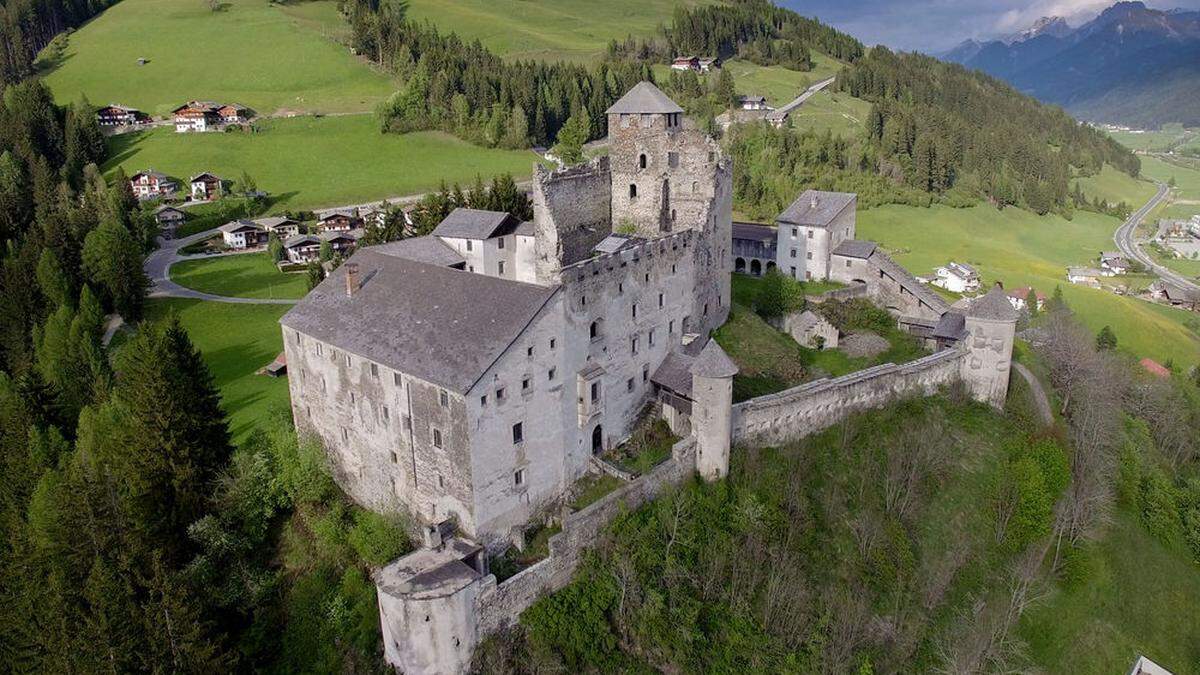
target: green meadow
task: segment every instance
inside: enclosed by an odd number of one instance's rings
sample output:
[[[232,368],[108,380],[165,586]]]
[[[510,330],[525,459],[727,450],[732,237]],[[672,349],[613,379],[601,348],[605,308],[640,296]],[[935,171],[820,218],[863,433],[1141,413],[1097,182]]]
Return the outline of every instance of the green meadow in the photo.
[[[1200,363],[1200,334],[1187,324],[1200,325],[1195,315],[1104,291],[1069,284],[1065,278],[1066,266],[1093,264],[1100,251],[1113,249],[1112,234],[1119,224],[1115,218],[1077,211],[1071,221],[1055,216],[1039,217],[1029,212],[1011,208],[1001,211],[985,205],[960,210],[937,205],[929,209],[892,205],[859,212],[857,233],[860,238],[878,241],[915,275],[929,274],[938,265],[953,260],[976,265],[986,285],[1000,280],[1009,288],[1031,285],[1049,294],[1059,285],[1067,302],[1091,330],[1096,331],[1109,324],[1116,333],[1121,347],[1140,357],[1146,355],[1161,362],[1170,359],[1182,367]]]
[[[528,60],[589,62],[598,61],[611,39],[621,40],[630,35],[647,36],[654,32],[658,24],[670,21],[674,7],[714,4],[708,0],[410,0],[408,14],[410,18],[429,21],[444,32],[454,32],[467,41],[479,40],[485,47],[511,60]]]
[[[441,181],[469,183],[478,175],[486,178],[499,173],[512,173],[518,179],[530,176],[536,156],[529,152],[481,148],[440,132],[381,134],[373,116],[303,117],[262,121],[256,133],[176,134],[168,127],[110,138],[110,158],[105,171],[121,166],[130,174],[150,167],[184,179],[205,170],[233,179],[248,171],[260,188],[274,195],[273,209],[296,209],[353,204],[436,189]]]
[[[199,0],[123,0],[69,36],[68,48],[57,62],[45,54],[40,64],[46,81],[60,102],[74,101],[83,93],[95,104],[118,103],[138,107],[151,114],[163,115],[190,98],[241,103],[264,115],[283,110],[332,112],[369,111],[396,88],[390,78],[376,71],[328,37],[336,12],[332,0],[300,4],[301,9],[286,9],[263,0],[222,0],[217,11]]]
[[[813,52],[814,69],[806,72],[792,70],[779,66],[762,66],[746,61],[738,59],[725,62],[723,67],[733,75],[736,89],[739,94],[765,96],[772,107],[779,107],[789,102],[810,86],[835,75],[842,68],[844,64],[823,54]]]
[[[1106,164],[1101,173],[1094,176],[1081,177],[1076,180],[1085,196],[1092,199],[1098,196],[1114,204],[1124,202],[1133,210],[1138,209],[1152,198],[1156,191],[1155,186],[1148,181],[1132,177]],[[1143,158],[1143,175],[1145,175],[1145,166],[1147,158]]]
[[[287,378],[273,378],[256,372],[269,364],[283,349],[279,319],[290,307],[283,305],[259,305],[212,302],[187,299],[152,299],[147,302],[147,319],[156,320],[173,314],[178,317],[212,373],[216,385],[221,395],[223,408],[229,416],[231,432],[236,443],[242,440],[275,408],[286,408],[290,405]]]
[[[1138,132],[1126,131],[1110,132],[1110,136],[1125,146],[1136,151],[1164,152],[1187,146],[1200,140],[1200,129],[1185,129],[1181,124],[1172,124],[1155,131],[1142,131]]]
[[[201,258],[194,260],[184,260],[172,266],[170,272],[172,281],[188,288],[220,296],[267,299],[299,299],[307,293],[307,276],[302,273],[281,273],[266,253],[248,253],[233,255]]]

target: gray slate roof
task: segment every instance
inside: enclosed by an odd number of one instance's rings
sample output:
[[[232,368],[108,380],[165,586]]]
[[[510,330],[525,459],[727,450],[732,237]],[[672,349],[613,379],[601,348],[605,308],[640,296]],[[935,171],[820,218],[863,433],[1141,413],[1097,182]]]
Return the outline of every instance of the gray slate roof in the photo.
[[[877,246],[874,242],[862,240],[845,240],[838,245],[833,251],[833,255],[852,258],[863,259],[868,259],[875,251]]]
[[[948,311],[942,315],[932,332],[932,337],[957,340],[961,339],[965,330],[965,317],[962,313],[955,311]]]
[[[351,297],[345,293],[345,263],[280,319],[283,325],[341,349],[456,392],[465,393],[509,347],[557,292],[557,287],[543,287],[436,266],[378,252],[373,246],[357,251],[348,262],[358,264],[362,287]]]
[[[383,254],[434,265],[449,267],[465,264],[465,259],[456,251],[436,236],[423,236],[391,242],[368,249]]]
[[[764,242],[772,242],[776,240],[777,236],[777,230],[772,226],[763,224],[742,222],[732,222],[732,237],[735,241],[739,239],[746,240]]]
[[[939,295],[920,282],[906,269],[897,263],[881,250],[877,249],[870,255],[870,261],[890,276],[932,310],[940,314],[950,310],[948,303]]]
[[[514,231],[515,234],[521,236],[535,236],[535,226],[533,221],[525,221],[520,223]]]
[[[287,238],[284,242],[285,248],[292,248],[296,246],[307,244],[320,244],[321,238],[315,235],[309,234],[297,234]]]
[[[261,218],[252,221],[267,229],[273,229],[286,224],[299,224],[298,222],[289,218],[278,216],[272,216]]]
[[[651,377],[652,382],[690,399],[692,395],[692,374],[691,369],[694,362],[694,358],[673,350],[667,356],[662,363],[654,372]]]
[[[972,301],[967,311],[970,317],[987,320],[1006,321],[1016,321],[1019,316],[1000,285],[996,284],[984,295]]]
[[[636,243],[641,240],[629,236],[616,234],[611,234],[595,246],[593,251],[603,254],[611,254]]]
[[[605,114],[630,114],[647,113],[656,114],[683,113],[683,109],[652,83],[647,81],[642,81],[635,86],[607,110]]]
[[[830,192],[807,190],[778,216],[776,220],[787,224],[814,227],[827,227],[833,219],[855,200],[856,195],[850,193]]]
[[[519,225],[518,221],[508,213],[464,208],[456,208],[436,227],[432,234],[441,237],[481,240],[510,233]]]
[[[733,362],[715,340],[710,339],[696,359],[692,367],[693,374],[705,378],[723,378],[732,377],[739,372],[737,365]]]

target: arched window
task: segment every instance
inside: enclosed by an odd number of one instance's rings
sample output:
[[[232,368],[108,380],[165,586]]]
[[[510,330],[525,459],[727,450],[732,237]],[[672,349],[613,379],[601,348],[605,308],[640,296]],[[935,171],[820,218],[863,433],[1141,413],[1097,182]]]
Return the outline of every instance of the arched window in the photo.
[[[644,153],[639,155],[639,161],[638,159],[640,169],[645,169],[647,166],[647,158]]]
[[[637,199],[637,188],[636,184],[629,184],[629,195],[630,199]]]

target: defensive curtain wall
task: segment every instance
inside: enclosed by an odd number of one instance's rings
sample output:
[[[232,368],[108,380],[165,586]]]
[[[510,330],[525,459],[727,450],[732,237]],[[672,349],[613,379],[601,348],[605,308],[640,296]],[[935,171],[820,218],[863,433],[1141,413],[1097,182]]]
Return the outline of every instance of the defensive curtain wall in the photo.
[[[695,435],[675,445],[671,458],[577,513],[564,512],[560,519],[562,531],[550,538],[548,557],[500,583],[475,563],[470,551],[454,552],[453,541],[443,545],[455,559],[458,576],[444,569],[420,578],[404,577],[405,558],[382,569],[376,578],[387,660],[409,672],[463,672],[469,668],[474,648],[480,640],[511,624],[539,598],[568,584],[582,558],[582,552],[598,540],[604,527],[625,510],[635,509],[699,471],[706,478],[717,479],[727,473],[730,442],[739,445],[790,442],[826,429],[851,414],[880,407],[906,397],[931,395],[941,387],[963,381],[976,399],[1003,407],[1003,390],[1007,385],[1015,321],[988,314],[978,317],[968,310],[965,335],[955,346],[905,365],[885,364],[837,378],[820,380],[777,393],[730,405],[724,386],[732,384],[732,376],[717,378],[694,376],[695,388],[716,391],[715,396],[697,398],[692,417]],[[723,444],[713,436],[713,429],[728,434]]]

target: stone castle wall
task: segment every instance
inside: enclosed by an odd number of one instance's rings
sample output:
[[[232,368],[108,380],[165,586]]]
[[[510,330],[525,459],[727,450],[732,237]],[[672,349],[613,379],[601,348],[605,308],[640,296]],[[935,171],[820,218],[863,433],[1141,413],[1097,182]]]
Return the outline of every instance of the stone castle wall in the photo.
[[[600,157],[582,165],[552,171],[540,165],[535,167],[532,198],[534,214],[536,279],[539,284],[550,285],[558,283],[561,268],[585,259],[591,255],[592,249],[612,231],[610,204],[611,176],[608,157]]]
[[[940,387],[957,381],[960,375],[960,365],[967,353],[965,347],[943,351],[906,364],[885,364],[833,379],[823,379],[781,392],[753,399],[733,405],[733,441],[738,444],[762,443],[769,444],[798,439],[831,426],[850,414],[880,407],[905,396],[932,395]]]

